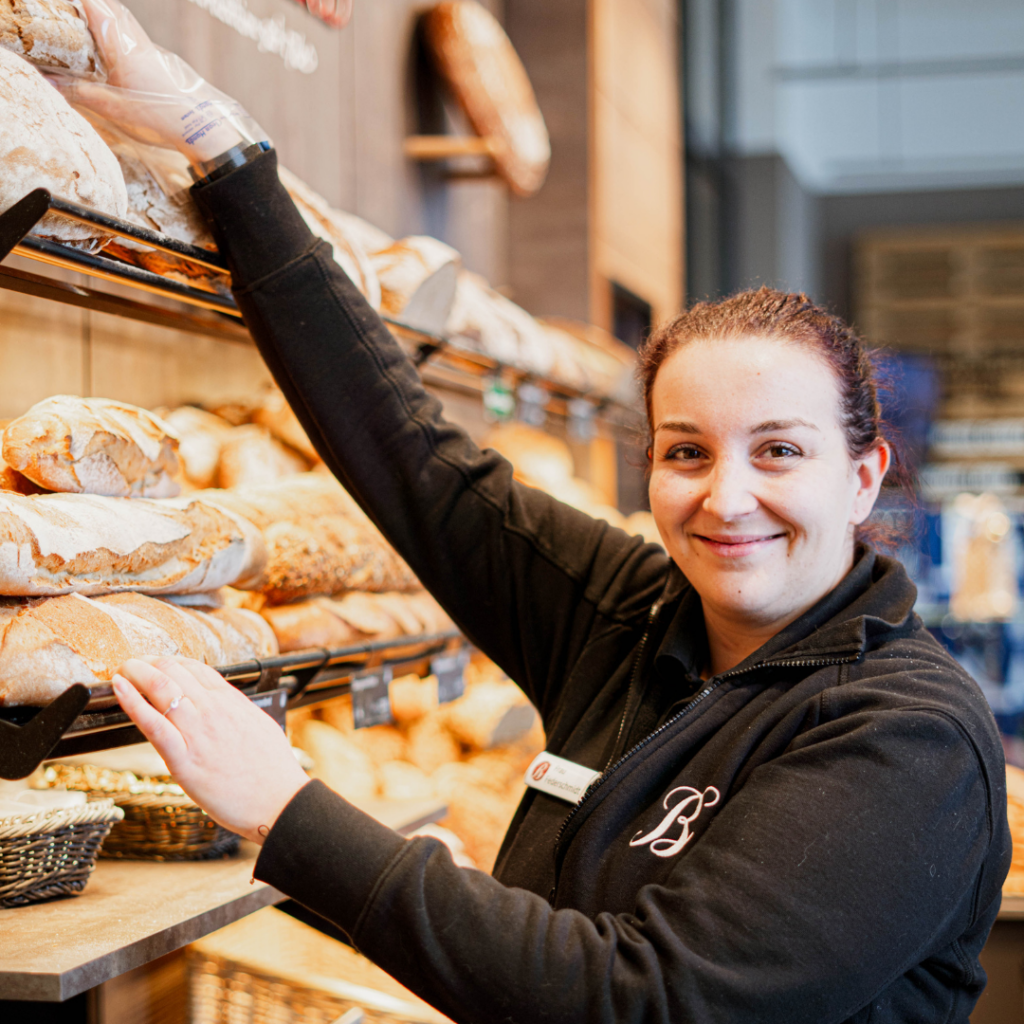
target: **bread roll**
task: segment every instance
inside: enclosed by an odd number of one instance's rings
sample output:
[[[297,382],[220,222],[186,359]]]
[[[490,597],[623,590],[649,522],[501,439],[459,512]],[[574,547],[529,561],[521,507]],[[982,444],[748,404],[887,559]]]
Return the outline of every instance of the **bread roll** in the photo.
[[[298,722],[293,731],[293,743],[312,757],[315,765],[314,774],[328,786],[345,798],[357,804],[375,800],[378,794],[379,780],[377,770],[369,756],[345,735],[323,722],[312,720]]]
[[[0,46],[43,68],[89,79],[105,79],[106,71],[86,22],[77,6],[67,0],[0,0]]]
[[[47,704],[75,682],[94,687],[108,682],[118,667],[128,658],[149,655],[187,656],[220,667],[276,653],[273,637],[259,618],[252,613],[231,610],[231,617],[218,610],[207,614],[177,608],[166,602],[136,594],[119,594],[93,599],[76,594],[39,600],[3,600],[0,604],[0,705]],[[229,638],[228,646],[219,642],[222,633]],[[206,626],[216,625],[217,634]]]
[[[223,418],[193,406],[181,406],[162,417],[179,439],[178,456],[187,480],[200,489],[216,485],[221,451],[224,444],[235,428]]]
[[[461,756],[461,747],[446,725],[445,708],[424,716],[410,725],[407,731],[407,759],[429,774],[434,772],[443,765],[456,760]]]
[[[127,195],[122,174],[112,153],[95,131],[31,65],[10,51],[0,47],[0,164],[4,172],[0,179],[0,213],[8,209],[34,189],[42,187],[63,198],[123,219],[127,211]],[[34,230],[35,234],[90,250],[96,250],[106,237],[105,232],[49,213]]]
[[[13,468],[47,490],[121,497],[174,497],[181,487],[172,479],[178,473],[177,440],[168,425],[146,410],[106,399],[55,396],[38,403],[8,425],[3,432],[2,458]]]
[[[228,488],[265,485],[308,470],[306,462],[277,441],[262,427],[251,424],[235,428],[225,440],[221,448],[218,476],[221,488]]]
[[[254,422],[264,427],[278,440],[299,452],[312,463],[319,461],[319,456],[284,396],[278,389],[272,388],[265,393],[262,403],[253,416]]]
[[[379,767],[385,762],[405,759],[406,753],[406,738],[399,729],[389,725],[380,725],[351,731],[351,738],[354,743],[366,752]],[[331,724],[335,724],[327,706],[321,712],[323,719]],[[348,732],[344,727],[341,731]]]
[[[486,750],[497,745],[511,743],[526,734],[534,724],[536,713],[523,692],[512,682],[487,682],[470,687],[462,698],[447,706],[445,720],[447,727],[459,741],[474,750]]]
[[[406,726],[439,708],[438,678],[432,675],[422,679],[416,675],[412,674],[393,679],[389,687],[389,697],[392,714],[398,725]]]
[[[60,494],[29,496],[0,491],[0,594],[38,596],[70,593],[95,594],[118,590],[131,590],[150,594],[199,592],[229,585],[246,588],[262,579],[267,554],[259,532],[244,518],[224,509],[187,498],[153,501],[144,499],[130,500],[89,495]]]
[[[395,801],[432,800],[437,796],[430,778],[427,774],[413,764],[400,760],[391,760],[379,764],[378,769],[380,781],[380,794],[382,799]]]

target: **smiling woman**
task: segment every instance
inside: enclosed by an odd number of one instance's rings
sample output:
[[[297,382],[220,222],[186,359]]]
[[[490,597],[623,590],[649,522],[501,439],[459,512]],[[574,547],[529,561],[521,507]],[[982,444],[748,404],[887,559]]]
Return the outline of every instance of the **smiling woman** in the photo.
[[[762,291],[695,308],[657,333],[644,354],[644,382],[652,429],[650,498],[666,548],[643,542],[514,481],[511,465],[447,421],[395,339],[305,223],[278,178],[275,152],[261,150],[192,190],[232,271],[236,298],[254,340],[319,454],[467,635],[520,685],[542,714],[548,740],[491,876],[457,867],[445,847],[430,838],[403,839],[302,773],[280,731],[209,667],[170,658],[126,662],[115,692],[190,796],[222,825],[263,844],[255,874],[345,930],[365,955],[459,1023],[753,1021],[763,1024],[944,1021],[965,1024],[985,981],[978,957],[998,909],[1010,853],[1001,744],[986,699],[914,615],[915,589],[901,566],[857,540],[890,462],[865,354],[849,328],[798,296]],[[118,73],[146,74],[145,48],[118,57]]]

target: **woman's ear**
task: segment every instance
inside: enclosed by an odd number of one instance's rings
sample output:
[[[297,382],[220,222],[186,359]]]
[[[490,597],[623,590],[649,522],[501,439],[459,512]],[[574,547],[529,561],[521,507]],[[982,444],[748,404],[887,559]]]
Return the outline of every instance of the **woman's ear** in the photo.
[[[887,442],[882,441],[854,464],[855,472],[858,486],[851,510],[850,523],[856,526],[864,522],[870,514],[877,498],[881,486],[892,460],[892,452]]]

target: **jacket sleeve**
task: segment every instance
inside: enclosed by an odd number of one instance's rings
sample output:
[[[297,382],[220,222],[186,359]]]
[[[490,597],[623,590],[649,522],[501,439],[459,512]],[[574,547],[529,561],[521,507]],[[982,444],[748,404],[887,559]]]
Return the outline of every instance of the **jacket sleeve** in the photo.
[[[602,913],[591,919],[572,909],[553,909],[537,895],[504,886],[481,872],[456,868],[443,846],[430,839],[403,840],[314,781],[300,791],[275,825],[257,863],[256,875],[340,926],[368,957],[459,1024],[532,1024],[757,1021],[761,1024],[844,1022],[904,974],[948,946],[990,908],[976,906],[981,874],[992,839],[988,785],[973,746],[956,724],[938,713],[860,714],[810,730],[779,757],[757,768],[689,849],[679,855],[665,884],[642,886],[631,913]],[[916,983],[917,998],[948,1004],[950,979],[924,970]],[[615,858],[628,873],[628,857],[651,858],[652,852],[623,835]],[[978,979],[957,978],[953,984],[978,989]],[[892,1019],[912,1019],[921,1002],[907,1016],[891,1007]],[[664,813],[652,807],[652,824]]]
[[[492,451],[480,451],[462,430],[443,419],[440,404],[425,391],[403,350],[330,255],[330,246],[313,238],[277,177],[276,155],[272,152],[193,193],[231,267],[236,299],[262,356],[327,466],[351,493],[469,638],[506,670],[545,713],[556,697],[549,684],[563,679],[601,613],[622,623],[640,619],[662,587],[669,562],[662,551],[514,481],[509,463]]]

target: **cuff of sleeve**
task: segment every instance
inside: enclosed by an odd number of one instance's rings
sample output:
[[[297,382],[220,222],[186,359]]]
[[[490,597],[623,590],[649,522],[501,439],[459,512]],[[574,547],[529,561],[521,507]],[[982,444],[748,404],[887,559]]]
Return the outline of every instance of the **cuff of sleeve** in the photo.
[[[405,847],[405,839],[350,804],[319,781],[313,780],[297,793],[282,812],[262,847],[254,872],[256,878],[271,885],[339,926],[351,935],[380,876]]]
[[[227,260],[235,290],[246,287],[284,266],[310,249],[315,240],[278,176],[276,151],[270,150],[256,156],[253,160],[210,183],[193,186],[191,193],[198,207],[205,217],[218,248]]]

